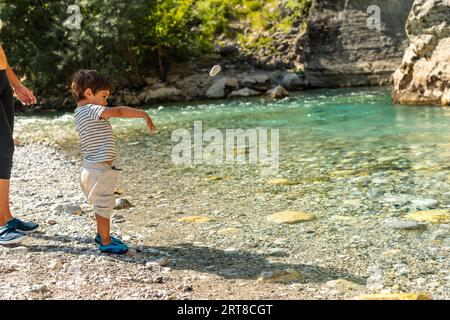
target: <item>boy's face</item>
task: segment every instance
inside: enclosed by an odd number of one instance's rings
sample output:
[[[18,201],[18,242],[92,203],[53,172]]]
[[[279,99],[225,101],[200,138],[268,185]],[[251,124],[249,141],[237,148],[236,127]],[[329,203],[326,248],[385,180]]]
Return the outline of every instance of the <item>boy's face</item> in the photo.
[[[102,106],[106,106],[107,104],[107,100],[109,96],[110,92],[107,90],[101,90],[99,91],[94,95],[91,89],[87,89],[85,92],[85,95],[89,102],[90,103]]]

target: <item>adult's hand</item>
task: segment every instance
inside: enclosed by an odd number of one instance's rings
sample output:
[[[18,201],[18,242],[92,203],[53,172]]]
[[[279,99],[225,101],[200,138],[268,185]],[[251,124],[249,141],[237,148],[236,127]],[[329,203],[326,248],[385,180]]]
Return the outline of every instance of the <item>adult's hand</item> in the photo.
[[[36,104],[37,101],[32,91],[27,88],[23,85],[22,84],[14,88],[15,96],[25,105],[29,105]]]

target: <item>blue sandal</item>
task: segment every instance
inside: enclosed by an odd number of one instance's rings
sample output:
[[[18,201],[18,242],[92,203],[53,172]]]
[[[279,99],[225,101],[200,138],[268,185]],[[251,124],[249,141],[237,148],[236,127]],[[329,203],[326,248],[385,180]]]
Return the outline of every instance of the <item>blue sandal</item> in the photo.
[[[100,244],[99,246],[99,250],[104,253],[119,254],[124,254],[130,249],[124,244],[116,243],[114,242],[109,243],[111,244],[106,245]]]
[[[111,238],[110,236],[112,242],[115,243],[120,244],[124,244],[124,242],[117,238],[111,236]],[[101,239],[98,233],[97,233],[95,238],[94,240],[97,244],[101,244]]]
[[[0,244],[3,245],[7,245],[17,243],[21,241],[26,237],[24,234],[17,231],[13,228],[11,228],[7,226],[2,226],[4,227],[0,227]]]

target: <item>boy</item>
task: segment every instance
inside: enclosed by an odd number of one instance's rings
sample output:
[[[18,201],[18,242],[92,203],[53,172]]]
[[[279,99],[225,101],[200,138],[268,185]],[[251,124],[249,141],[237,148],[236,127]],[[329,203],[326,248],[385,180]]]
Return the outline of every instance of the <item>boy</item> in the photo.
[[[119,176],[119,170],[112,166],[117,154],[111,125],[108,120],[113,117],[124,118],[141,118],[145,120],[150,133],[156,132],[156,128],[148,114],[144,111],[124,106],[114,107],[106,107],[109,95],[113,90],[113,86],[109,80],[94,70],[80,70],[73,77],[71,87],[72,93],[77,103],[77,107],[75,111],[75,119],[76,129],[80,139],[83,155],[83,162],[80,181],[82,189],[89,202],[93,204],[97,223],[97,234],[95,240],[99,245],[99,250],[106,253],[123,254],[128,251],[128,247],[119,239],[110,236],[110,219],[112,210],[115,204],[114,190],[117,184]]]

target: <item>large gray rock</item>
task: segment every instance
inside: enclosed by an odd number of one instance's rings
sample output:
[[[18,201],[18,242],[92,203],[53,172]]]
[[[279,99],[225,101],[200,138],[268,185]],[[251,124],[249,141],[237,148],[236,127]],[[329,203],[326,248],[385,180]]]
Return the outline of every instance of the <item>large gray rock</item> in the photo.
[[[208,73],[199,73],[201,74],[196,74],[188,76],[176,82],[176,86],[181,90],[186,97],[191,98],[196,98],[203,97],[206,93],[206,86],[211,78]]]
[[[288,90],[296,90],[305,88],[307,85],[304,78],[302,78],[295,73],[288,73],[284,74],[282,79],[281,81],[281,85]]]
[[[265,91],[271,88],[272,84],[271,85],[271,80],[268,74],[264,73],[255,73],[244,77],[241,81],[241,86],[246,87],[254,90]]]
[[[270,90],[265,94],[272,99],[278,99],[283,98],[289,96],[289,93],[283,86],[279,85],[274,88]]]
[[[232,91],[228,97],[246,97],[259,95],[263,94],[261,92],[247,88],[241,88],[243,89]]]
[[[315,0],[311,9],[307,24],[307,30],[300,40],[298,49],[302,54],[302,59],[305,65],[305,72],[306,80],[314,87],[339,87],[369,85],[381,85],[389,83],[392,74],[400,64],[404,51],[408,44],[408,40],[405,31],[405,24],[412,5],[413,0]],[[370,5],[378,5],[381,10],[380,29],[375,29],[369,24],[372,13],[367,13]]]
[[[222,77],[215,81],[209,88],[206,93],[206,97],[211,98],[224,98],[239,86],[238,79],[234,77]]]
[[[160,88],[155,90],[151,90],[147,91],[145,99],[146,104],[147,103],[155,101],[173,101],[180,100],[184,97],[182,93],[179,89],[175,88],[169,88],[163,87],[165,88]]]
[[[398,103],[407,104],[433,104],[450,105],[450,1],[446,0],[416,0],[414,4],[408,20],[406,28],[410,41],[410,45],[406,50],[401,65],[394,74],[393,100]]]

